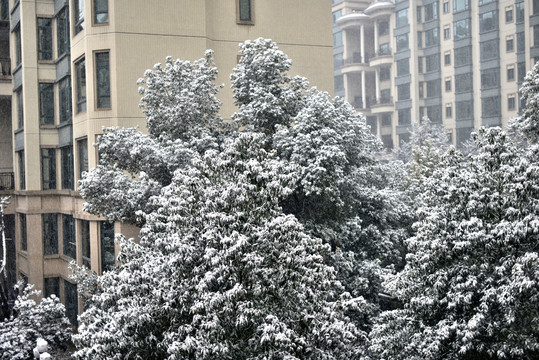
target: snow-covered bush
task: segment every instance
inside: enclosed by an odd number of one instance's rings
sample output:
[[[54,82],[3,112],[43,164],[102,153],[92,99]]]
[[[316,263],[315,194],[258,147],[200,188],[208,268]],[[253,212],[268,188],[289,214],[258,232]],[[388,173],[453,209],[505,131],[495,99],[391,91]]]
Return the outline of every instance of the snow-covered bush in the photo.
[[[32,290],[33,285],[28,285],[15,301],[14,312],[16,315],[0,323],[0,359],[5,360],[28,359],[33,358],[33,349],[38,338],[43,338],[53,347],[64,347],[71,337],[71,325],[65,314],[65,309],[63,305],[57,297],[53,295],[47,298],[43,298],[40,303],[36,305],[35,301],[31,297],[38,295],[38,292]]]

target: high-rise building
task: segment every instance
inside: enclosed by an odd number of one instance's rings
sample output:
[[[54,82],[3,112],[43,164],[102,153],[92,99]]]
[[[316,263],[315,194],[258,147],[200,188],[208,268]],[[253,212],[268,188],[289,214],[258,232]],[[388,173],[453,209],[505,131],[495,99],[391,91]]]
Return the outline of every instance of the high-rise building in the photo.
[[[69,262],[73,260],[100,273],[114,263],[118,250],[113,241],[113,233],[120,232],[135,238],[139,229],[126,224],[111,223],[82,211],[83,200],[76,189],[82,172],[97,165],[97,150],[92,146],[104,126],[144,127],[145,119],[138,105],[140,98],[136,83],[146,70],[169,55],[175,58],[194,60],[203,57],[205,49],[214,49],[216,63],[220,71],[218,82],[226,84],[221,93],[223,118],[230,118],[234,108],[228,76],[238,60],[238,44],[246,39],[271,38],[294,60],[293,72],[308,77],[313,85],[332,92],[333,88],[330,4],[325,0],[48,0],[0,0],[0,130],[0,195],[12,195],[7,212],[11,226],[9,235],[16,247],[17,273],[45,294],[57,294],[65,304],[70,317],[74,318],[81,307],[76,294],[76,286],[70,279]]]
[[[471,131],[481,126],[503,126],[520,112],[519,90],[526,72],[539,58],[539,0],[379,0],[371,1],[349,0],[332,0],[333,17],[335,93],[346,98],[357,110],[365,115],[372,131],[379,136],[387,148],[391,148],[408,139],[411,123],[427,116],[435,123],[443,123],[453,143],[458,146],[469,137]]]

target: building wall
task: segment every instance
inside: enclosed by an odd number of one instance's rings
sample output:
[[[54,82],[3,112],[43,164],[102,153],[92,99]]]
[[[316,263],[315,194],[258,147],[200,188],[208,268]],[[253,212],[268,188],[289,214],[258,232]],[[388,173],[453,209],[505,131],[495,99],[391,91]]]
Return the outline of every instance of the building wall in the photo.
[[[333,93],[331,24],[330,5],[326,0],[252,0],[254,19],[253,24],[236,24],[236,0],[160,0],[158,4],[145,0],[108,0],[108,23],[94,24],[93,10],[94,0],[46,0],[24,1],[10,0],[11,17],[10,28],[10,50],[13,73],[11,84],[11,145],[0,148],[2,159],[9,158],[15,173],[14,200],[10,208],[15,217],[17,240],[17,265],[19,274],[44,292],[57,292],[63,301],[71,304],[67,311],[73,316],[73,307],[82,308],[72,302],[69,262],[75,260],[79,265],[85,264],[98,273],[102,271],[101,227],[103,219],[82,212],[83,201],[76,190],[81,164],[79,157],[87,150],[89,169],[97,165],[97,155],[93,145],[103,126],[140,127],[144,129],[145,119],[138,106],[140,99],[136,83],[146,70],[169,56],[189,60],[200,59],[207,48],[214,49],[216,63],[220,71],[218,81],[225,85],[219,96],[223,102],[222,117],[229,120],[234,110],[229,75],[238,58],[238,43],[259,37],[272,38],[293,60],[292,74],[307,76],[313,86]],[[97,108],[96,52],[109,52],[110,84],[110,108]],[[49,18],[52,40],[52,57],[38,61],[40,43],[47,43],[38,29],[39,18]],[[60,55],[63,11],[69,15],[69,50]],[[86,88],[80,93],[85,95],[86,102],[79,102],[77,68],[81,58],[85,61]],[[133,226],[116,223],[113,230],[135,239],[139,230]],[[67,177],[61,170],[72,163],[73,186],[63,185]],[[79,25],[75,7],[83,3],[84,23],[80,31],[74,31]],[[54,103],[54,116],[43,120],[44,104]],[[40,93],[46,94],[44,83],[53,84],[52,97],[43,102]],[[18,32],[20,32],[21,64],[17,64]],[[90,241],[89,254],[82,246],[88,232]],[[19,127],[19,107],[23,110],[23,125]],[[65,84],[71,84],[71,97],[65,90]],[[64,155],[70,152],[72,160],[64,161]],[[79,147],[79,141],[85,139],[87,146]],[[76,244],[76,251],[71,254],[71,243]],[[19,91],[24,101],[19,105]],[[70,104],[72,111],[64,107]]]

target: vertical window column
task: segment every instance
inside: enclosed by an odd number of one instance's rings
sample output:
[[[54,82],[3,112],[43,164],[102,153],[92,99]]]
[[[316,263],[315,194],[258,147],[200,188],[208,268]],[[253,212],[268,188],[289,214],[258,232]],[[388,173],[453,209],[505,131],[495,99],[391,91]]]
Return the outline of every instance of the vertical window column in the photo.
[[[62,189],[66,189],[73,190],[74,188],[74,177],[73,154],[73,149],[72,145],[61,147],[61,167]]]
[[[78,159],[78,170],[79,181],[82,177],[82,173],[86,171],[88,171],[88,142],[86,138],[77,141]]]
[[[58,84],[59,92],[59,104],[60,108],[59,119],[61,124],[69,122],[72,120],[72,99],[71,82],[71,78],[68,76],[61,80]]]
[[[17,152],[18,156],[18,160],[19,180],[19,189],[21,190],[25,190],[25,157],[24,150],[22,150]]]
[[[56,17],[57,35],[57,56],[59,57],[64,54],[69,52],[70,44],[70,36],[69,15],[68,8],[66,7],[58,13]]]
[[[40,117],[40,125],[54,125],[54,84],[50,83],[39,83],[39,95]]]
[[[115,264],[115,257],[114,234],[114,222],[104,221],[100,223],[101,249],[101,268],[102,272],[107,271],[112,269]]]
[[[24,109],[23,96],[22,87],[19,87],[16,91],[17,109],[18,129],[22,129],[24,126]]]
[[[42,214],[43,230],[42,234],[43,238],[43,243],[44,255],[51,255],[58,254],[58,218],[57,214],[48,213],[48,214]]]
[[[75,224],[74,219],[71,215],[67,215],[63,214],[62,216],[63,244],[63,254],[73,259],[76,259],[76,245],[75,228]]]
[[[81,220],[79,221],[80,229],[81,240],[82,260],[82,264],[90,269],[91,267],[91,255],[90,236],[89,221]]]
[[[48,18],[37,18],[37,27],[38,31],[37,35],[38,45],[38,60],[52,60],[52,19]]]
[[[21,250],[23,251],[27,251],[27,221],[26,214],[20,213],[18,215],[19,219],[20,231],[20,237],[21,241],[20,242]]]
[[[41,158],[42,180],[42,189],[47,190],[56,189],[56,149],[50,148],[41,149]]]
[[[95,54],[96,77],[97,97],[97,108],[102,108],[107,109],[111,107],[110,96],[110,73],[109,56],[109,52],[100,52]]]
[[[77,112],[82,112],[86,111],[86,81],[85,60],[86,59],[82,58],[75,63],[76,85],[77,107]]]

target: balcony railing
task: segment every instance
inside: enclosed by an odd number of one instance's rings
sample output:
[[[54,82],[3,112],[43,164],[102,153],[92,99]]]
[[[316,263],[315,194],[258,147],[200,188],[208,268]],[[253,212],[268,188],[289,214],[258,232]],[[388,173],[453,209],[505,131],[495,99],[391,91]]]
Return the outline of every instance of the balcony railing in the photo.
[[[345,65],[354,64],[368,64],[370,60],[370,59],[374,57],[374,54],[365,54],[364,58],[362,57],[360,53],[354,53],[352,57],[350,58],[346,58],[342,61]]]
[[[372,103],[373,103],[372,99],[370,97],[366,97],[365,105],[361,97],[356,97],[352,103],[352,106],[357,109],[365,109],[370,108]]]
[[[0,190],[13,190],[14,188],[15,181],[14,180],[14,173],[12,172],[0,172]]]
[[[372,105],[380,105],[389,104],[393,104],[393,97],[391,96],[384,96],[374,100],[374,104]]]
[[[11,62],[10,58],[0,58],[0,76],[4,77],[8,77],[11,76]]]

